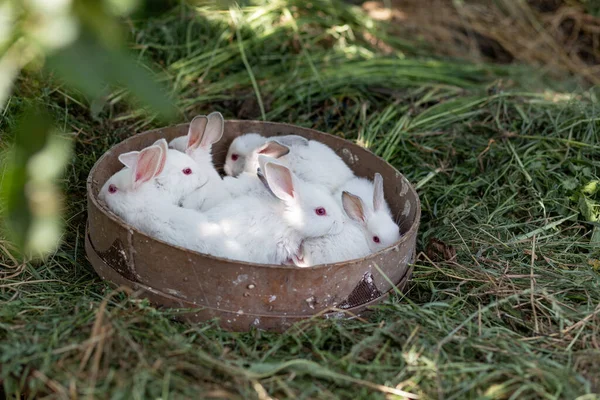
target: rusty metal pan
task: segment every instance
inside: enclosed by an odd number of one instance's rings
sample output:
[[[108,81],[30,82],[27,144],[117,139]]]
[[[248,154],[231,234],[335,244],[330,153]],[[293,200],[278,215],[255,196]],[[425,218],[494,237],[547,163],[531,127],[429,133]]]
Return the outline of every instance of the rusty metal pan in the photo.
[[[149,131],[130,137],[107,151],[96,163],[90,172],[87,183],[88,201],[88,227],[86,235],[86,252],[93,267],[101,277],[115,284],[122,284],[140,290],[157,306],[195,308],[199,311],[186,314],[185,319],[199,321],[217,318],[223,328],[244,332],[252,327],[277,331],[285,330],[293,322],[316,315],[334,315],[326,311],[335,307],[356,315],[386,297],[393,288],[392,282],[399,288],[403,288],[410,276],[420,217],[420,203],[417,193],[405,177],[388,163],[361,147],[335,136],[309,129],[287,124],[252,121],[225,121],[224,136],[213,148],[215,165],[222,166],[229,145],[234,138],[242,134],[252,132],[266,136],[297,135],[323,142],[335,150],[359,176],[372,178],[376,171],[383,175],[385,196],[403,234],[397,243],[379,252],[360,259],[308,268],[299,268],[292,266],[244,263],[199,253],[174,246],[148,236],[125,223],[98,201],[98,193],[105,181],[123,167],[118,160],[119,154],[148,146],[160,138],[172,139],[187,133],[188,124]]]

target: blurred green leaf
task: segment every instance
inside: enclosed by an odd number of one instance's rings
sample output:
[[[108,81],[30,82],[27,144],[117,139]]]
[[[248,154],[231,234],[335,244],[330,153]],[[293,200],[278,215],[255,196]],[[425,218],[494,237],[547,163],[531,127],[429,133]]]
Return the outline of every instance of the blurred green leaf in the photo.
[[[107,5],[111,10],[115,14],[121,16],[128,15],[138,8],[142,0],[104,0]]]
[[[43,255],[55,249],[62,230],[61,207],[61,195],[54,182],[61,173],[70,155],[71,142],[57,134],[53,127],[52,120],[45,110],[35,105],[30,105],[22,115],[15,131],[15,141],[5,158],[3,179],[0,183],[0,196],[4,200],[3,219],[7,233],[22,252],[37,256]]]
[[[15,80],[23,68],[36,72],[43,68],[53,73],[69,86],[82,92],[90,101],[90,110],[93,118],[98,118],[110,96],[111,88],[122,87],[163,119],[168,120],[176,116],[178,110],[166,95],[167,91],[155,82],[151,73],[138,63],[134,57],[122,49],[127,30],[121,18],[139,10],[143,0],[125,0],[7,1],[0,0],[0,108],[8,101]],[[53,120],[44,109],[32,105],[26,108],[14,132],[15,144],[3,155],[0,176],[0,213],[4,214],[2,227],[20,249],[29,256],[43,255],[55,249],[62,231],[62,195],[55,183],[71,154],[71,143],[53,129]],[[158,0],[153,2],[156,7]]]
[[[109,48],[118,48],[122,43],[125,35],[121,21],[115,17],[115,13],[110,11],[115,11],[107,1],[95,0],[76,0],[74,3],[73,11],[77,18],[88,30],[91,34],[105,46]]]
[[[126,87],[133,95],[153,109],[164,119],[172,119],[176,114],[176,109],[173,103],[165,95],[165,91],[153,80],[151,75],[144,69],[126,52],[117,50],[109,50],[101,45],[88,34],[82,34],[79,39],[69,46],[53,54],[48,60],[48,66],[58,74],[68,84],[80,90],[90,98],[96,98],[102,95],[106,83]]]
[[[108,102],[108,100],[110,93],[107,86],[101,96],[97,96],[90,101],[90,113],[92,118],[96,120],[100,120],[99,116]]]
[[[4,176],[0,188],[0,192],[5,202],[5,221],[9,232],[18,246],[22,248],[25,244],[27,233],[31,224],[32,216],[29,210],[25,189],[27,181],[27,162],[29,158],[43,147],[51,130],[50,120],[46,113],[35,107],[30,107],[22,116],[18,124],[15,134],[15,141],[14,145],[7,155]]]

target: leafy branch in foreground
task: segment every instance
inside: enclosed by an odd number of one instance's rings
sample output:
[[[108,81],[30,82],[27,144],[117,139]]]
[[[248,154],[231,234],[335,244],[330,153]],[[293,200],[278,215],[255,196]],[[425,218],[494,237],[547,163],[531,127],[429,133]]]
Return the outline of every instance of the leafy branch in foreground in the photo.
[[[12,87],[20,72],[25,69],[56,77],[67,86],[78,91],[93,104],[92,111],[98,113],[102,106],[102,99],[110,87],[122,87],[165,120],[176,116],[176,108],[160,86],[146,68],[140,66],[134,57],[123,49],[125,36],[121,19],[136,9],[137,1],[92,0],[34,1],[27,2],[10,0],[0,4],[0,107],[4,108],[10,100]],[[6,204],[2,210],[8,234],[22,250],[31,255],[42,255],[55,249],[61,233],[59,191],[53,183],[65,165],[68,145],[55,131],[51,117],[39,105],[26,112],[14,134],[14,146],[4,159],[4,173],[0,185],[0,191]]]

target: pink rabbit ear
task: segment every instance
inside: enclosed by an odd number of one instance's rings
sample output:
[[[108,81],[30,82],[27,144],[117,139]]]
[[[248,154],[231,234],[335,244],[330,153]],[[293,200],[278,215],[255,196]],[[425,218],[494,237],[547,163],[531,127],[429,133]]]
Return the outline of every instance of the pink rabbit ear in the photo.
[[[209,114],[207,118],[208,119],[206,128],[205,129],[200,142],[200,146],[204,149],[209,150],[212,146],[212,145],[220,140],[223,134],[224,128],[224,120],[222,114],[218,112],[214,112]]]
[[[164,150],[162,151],[167,151],[168,149],[168,142],[163,138],[162,138],[158,140],[152,145],[162,147],[160,148]]]
[[[140,152],[138,151],[131,151],[131,152],[120,154],[118,157],[119,161],[124,165],[129,168],[134,168],[137,162]]]
[[[267,156],[275,158],[279,158],[289,153],[290,152],[290,148],[276,141],[269,141],[262,146],[257,150],[258,154]]]
[[[361,198],[350,193],[345,190],[342,194],[342,204],[345,211],[348,216],[352,219],[358,222],[365,222],[364,206],[363,202]]]
[[[266,163],[274,161],[275,160],[267,156],[261,155],[259,155],[258,158],[259,167],[264,174],[265,169],[265,165]]]
[[[169,149],[168,146],[168,142],[163,138],[158,140],[153,144],[153,145],[161,148],[163,152],[163,159],[164,159],[159,169],[156,173],[155,175],[157,176],[161,174],[166,164],[166,157],[168,154]]]
[[[142,184],[150,180],[156,176],[158,171],[162,169],[166,160],[162,149],[158,146],[153,145],[146,148],[141,151],[134,169],[133,180],[133,189],[137,189]]]
[[[187,137],[188,139],[186,148],[186,152],[190,152],[194,150],[201,145],[200,143],[208,123],[208,117],[201,115],[195,117],[190,123]]]
[[[385,201],[384,197],[383,180],[382,176],[377,172],[374,177],[374,185],[373,202],[374,210],[377,211],[381,210],[383,208]]]
[[[264,170],[265,177],[271,190],[275,196],[284,201],[289,201],[293,200],[295,196],[292,172],[288,168],[284,166],[270,162],[265,163],[265,172]]]

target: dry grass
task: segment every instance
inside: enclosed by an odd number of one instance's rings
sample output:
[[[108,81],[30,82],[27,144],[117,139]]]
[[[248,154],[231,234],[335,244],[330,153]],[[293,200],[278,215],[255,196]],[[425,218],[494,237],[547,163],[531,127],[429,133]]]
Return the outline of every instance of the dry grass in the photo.
[[[600,83],[600,18],[589,14],[578,2],[543,1],[527,3],[523,1],[501,0],[496,2],[478,1],[454,2],[450,0],[394,0],[390,1],[367,1],[362,6],[374,19],[390,22],[391,31],[404,37],[413,36],[420,39],[438,53],[455,57],[466,57],[478,61],[510,62],[515,61],[542,68],[544,72],[559,76],[567,72],[595,85]]]

